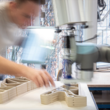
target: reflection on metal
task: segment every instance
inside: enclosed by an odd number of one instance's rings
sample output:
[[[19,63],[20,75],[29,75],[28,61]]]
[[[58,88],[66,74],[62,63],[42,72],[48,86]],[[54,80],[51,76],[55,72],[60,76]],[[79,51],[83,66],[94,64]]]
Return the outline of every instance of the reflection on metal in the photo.
[[[93,71],[89,71],[77,70],[77,75],[78,79],[81,79],[87,81],[91,81],[91,79],[93,76]]]
[[[66,24],[70,23],[69,24],[76,22],[83,22],[85,21],[84,14],[83,0],[52,0],[53,4],[54,14],[55,16],[56,26],[60,26]]]

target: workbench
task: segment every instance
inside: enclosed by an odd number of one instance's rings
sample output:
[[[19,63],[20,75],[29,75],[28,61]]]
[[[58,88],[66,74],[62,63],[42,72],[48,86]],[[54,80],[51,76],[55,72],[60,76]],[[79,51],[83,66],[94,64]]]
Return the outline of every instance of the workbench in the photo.
[[[95,71],[94,76],[91,82],[87,83],[88,87],[104,87],[108,88],[106,87],[110,88],[110,72],[96,72]]]
[[[94,95],[95,100],[97,104],[98,108],[109,108],[110,110],[110,72],[96,72],[95,71],[94,76],[91,82],[87,83],[88,86],[90,91],[98,91],[98,93]]]
[[[63,110],[98,110],[95,102],[87,86],[87,84],[79,84],[79,95],[82,95],[87,97],[87,105],[86,107],[78,108],[68,107],[65,101],[60,101],[62,102],[57,101],[48,105],[45,105],[41,104],[40,98],[40,94],[42,94],[43,93],[51,90],[55,88],[38,88],[34,90],[28,92],[16,97],[9,101],[3,104],[0,104],[0,110],[60,110],[58,109]],[[63,85],[64,84],[58,81],[55,82],[57,88],[58,87],[59,87]]]

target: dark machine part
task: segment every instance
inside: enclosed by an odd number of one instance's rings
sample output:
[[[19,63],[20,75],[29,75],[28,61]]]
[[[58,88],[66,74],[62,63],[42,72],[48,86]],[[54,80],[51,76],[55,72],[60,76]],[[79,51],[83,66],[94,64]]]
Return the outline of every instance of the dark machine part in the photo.
[[[45,12],[42,12],[41,10],[41,18],[45,18]]]
[[[104,45],[106,46],[98,46],[99,56],[98,62],[106,62],[110,63],[110,46],[108,46]]]
[[[78,71],[80,72],[76,73],[80,75],[77,75],[79,80],[80,79],[87,81],[85,80],[90,81],[92,79],[93,75],[93,71],[94,63],[99,62],[110,62],[110,46],[100,46],[90,43],[77,43],[77,45],[74,41],[75,39],[73,38],[75,37],[70,34],[70,36],[64,36],[64,44],[63,48],[65,52],[63,52],[63,71],[62,71],[64,75],[63,78],[67,79],[71,79],[72,77],[71,78],[72,72],[72,65],[75,61],[76,62],[77,68]],[[75,44],[76,46],[76,51],[75,48]],[[72,38],[74,39],[71,39]]]
[[[59,33],[63,30],[59,29],[59,28],[60,27],[56,27],[55,33]]]
[[[67,30],[68,35],[67,33],[63,38],[64,38],[63,51],[63,71],[62,71],[64,75],[63,77],[69,79],[73,78],[71,76],[72,72],[71,69],[72,71],[72,66],[70,65],[72,65],[75,60],[76,62],[76,45],[75,41],[74,32],[70,31],[69,33]]]
[[[82,24],[81,29],[85,29],[90,27],[87,25],[83,25]]]
[[[93,44],[85,43],[81,43],[83,44],[78,43],[77,46],[77,58],[76,62],[77,66],[77,69],[85,71],[93,71],[93,65],[96,61],[97,62],[99,55],[98,48]]]
[[[110,46],[98,46],[93,44],[89,47],[86,46],[89,44],[85,44],[85,46],[83,45],[85,47],[79,47],[81,46],[77,45],[78,52],[77,55],[77,61],[76,61],[78,69],[81,70],[86,70],[84,71],[93,70],[93,64],[97,62],[106,62],[110,63]],[[81,54],[81,50],[80,49],[84,50],[83,51],[87,49],[90,49],[91,51],[87,53],[86,52]]]
[[[91,81],[91,80],[93,76],[93,71],[94,63],[99,62],[110,62],[110,47],[108,46],[98,46],[94,44],[90,43],[77,43],[76,45],[75,36],[75,28],[71,28],[75,26],[75,24],[69,24],[71,25],[67,25],[61,28],[57,27],[56,30],[57,33],[60,33],[62,30],[63,32],[64,43],[62,49],[63,66],[62,70],[63,76],[61,80],[62,81],[66,84],[70,84],[67,82],[72,82],[72,80],[70,79],[86,81]],[[77,74],[76,79],[72,77],[72,64],[75,63],[76,63],[77,67]],[[88,28],[88,27],[85,22],[85,24],[81,24],[81,28]],[[60,75],[61,77],[61,74]]]
[[[40,4],[45,5],[45,0],[39,0]]]
[[[41,64],[41,69],[46,69],[46,65],[44,63],[42,66]]]
[[[104,7],[105,5],[105,1],[103,0],[98,0],[98,6],[100,7]]]
[[[64,36],[64,44],[63,48],[67,48],[70,49],[70,37],[68,36]]]
[[[71,79],[73,77],[71,76],[72,72],[71,69],[72,71],[72,66],[73,62],[70,60],[64,59],[63,62],[63,71],[62,71],[64,74],[64,78]]]
[[[76,62],[77,66],[77,79],[79,79],[87,81],[91,81],[91,80],[93,76],[93,71],[94,63],[99,62],[106,62],[110,63],[110,46],[98,46],[93,44],[89,44],[88,42],[88,44],[84,43],[85,44],[80,44],[80,47],[78,43],[77,45],[77,58]],[[84,51],[81,51],[82,50]]]

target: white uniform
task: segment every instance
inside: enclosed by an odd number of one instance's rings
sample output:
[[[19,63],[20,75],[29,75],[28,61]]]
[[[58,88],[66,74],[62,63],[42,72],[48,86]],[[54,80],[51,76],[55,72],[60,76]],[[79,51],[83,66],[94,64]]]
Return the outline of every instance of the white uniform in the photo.
[[[8,16],[6,7],[7,3],[8,2],[1,2],[0,5],[0,53],[2,50],[3,49],[7,46],[18,45],[18,44],[23,37],[22,36],[23,30],[19,28],[18,27],[18,26],[10,21]]]

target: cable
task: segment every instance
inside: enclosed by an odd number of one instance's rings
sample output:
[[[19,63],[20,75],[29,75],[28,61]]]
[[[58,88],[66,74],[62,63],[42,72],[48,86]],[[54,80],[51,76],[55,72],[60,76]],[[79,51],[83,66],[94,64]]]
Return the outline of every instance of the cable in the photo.
[[[80,43],[84,42],[94,39],[98,37],[98,35],[95,35],[95,36],[89,39],[87,39],[83,41],[75,41]]]
[[[102,7],[102,9],[98,11],[99,16],[101,16],[102,15],[104,10],[106,7],[106,2],[103,0],[98,0],[98,6],[101,7]]]
[[[99,15],[102,15],[103,12],[106,7],[106,3],[104,1],[105,6],[104,4],[104,7],[100,10],[99,11],[101,14]]]
[[[104,7],[104,2],[106,1],[102,0],[98,0],[98,3],[99,7]]]

